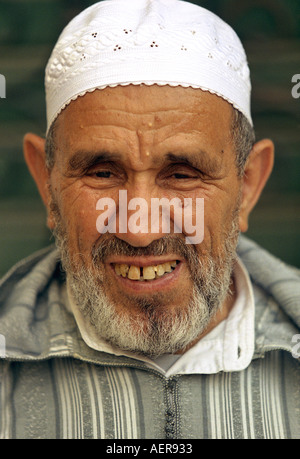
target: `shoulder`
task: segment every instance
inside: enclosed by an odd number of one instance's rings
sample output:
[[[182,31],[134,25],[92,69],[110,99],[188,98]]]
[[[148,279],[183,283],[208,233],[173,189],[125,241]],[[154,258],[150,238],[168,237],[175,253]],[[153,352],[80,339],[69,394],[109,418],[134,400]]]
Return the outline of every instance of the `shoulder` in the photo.
[[[0,282],[0,335],[5,336],[6,348],[6,358],[15,360],[38,359],[48,357],[53,346],[58,349],[62,348],[66,355],[70,354],[68,347],[65,343],[68,338],[61,338],[68,335],[69,331],[74,329],[74,324],[64,306],[64,276],[61,269],[57,250],[52,245],[17,263]]]
[[[258,284],[268,289],[275,286],[276,283],[285,288],[292,289],[300,295],[300,269],[299,269],[284,262],[263,248],[258,244],[242,235],[240,235],[237,251],[239,256],[245,265],[253,281]]]
[[[276,346],[280,348],[290,348],[294,336],[299,333],[300,327],[300,270],[285,263],[264,249],[254,242],[242,236],[238,245],[238,254],[245,266],[250,276],[254,292],[256,312],[255,311],[256,329],[256,337],[260,339],[265,348],[268,341],[270,346]],[[285,345],[279,343],[280,340],[285,340]]]
[[[16,302],[17,298],[22,298],[22,301],[26,301],[26,292],[32,291],[33,288],[36,291],[41,291],[43,285],[46,285],[58,267],[59,261],[58,253],[54,245],[52,245],[39,251],[20,261],[8,271],[6,275],[0,280],[0,312],[12,296]]]

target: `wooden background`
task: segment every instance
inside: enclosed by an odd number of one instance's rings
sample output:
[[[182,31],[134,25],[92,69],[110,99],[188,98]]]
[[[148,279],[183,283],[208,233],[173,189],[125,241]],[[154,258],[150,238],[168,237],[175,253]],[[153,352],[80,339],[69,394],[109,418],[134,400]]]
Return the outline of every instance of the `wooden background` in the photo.
[[[300,267],[300,242],[300,100],[292,97],[292,76],[300,73],[300,0],[200,0],[191,2],[205,7],[218,14],[236,30],[243,42],[247,53],[252,76],[253,93],[252,100],[253,117],[258,139],[264,137],[272,137],[276,146],[276,160],[273,174],[262,196],[251,217],[248,235],[286,262]],[[45,224],[46,214],[34,184],[24,163],[22,151],[22,138],[28,130],[43,136],[45,130],[44,67],[61,30],[78,12],[96,2],[83,0],[0,0],[0,73],[6,77],[6,99],[0,99],[0,275],[4,274],[14,263],[36,250],[53,242]]]

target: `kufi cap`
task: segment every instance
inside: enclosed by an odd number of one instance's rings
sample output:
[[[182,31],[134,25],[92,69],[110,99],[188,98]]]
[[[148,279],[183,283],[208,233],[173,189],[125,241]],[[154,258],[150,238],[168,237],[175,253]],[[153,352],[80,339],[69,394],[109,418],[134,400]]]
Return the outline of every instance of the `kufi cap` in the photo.
[[[245,115],[252,125],[250,105],[251,86],[250,74],[244,49],[238,37],[231,27],[213,13],[203,8],[185,1],[177,0],[105,0],[92,5],[77,16],[65,27],[56,44],[47,65],[45,79],[47,115],[47,130],[64,107],[79,96],[91,91],[119,85],[139,84],[154,85],[152,84],[200,88],[222,97]]]

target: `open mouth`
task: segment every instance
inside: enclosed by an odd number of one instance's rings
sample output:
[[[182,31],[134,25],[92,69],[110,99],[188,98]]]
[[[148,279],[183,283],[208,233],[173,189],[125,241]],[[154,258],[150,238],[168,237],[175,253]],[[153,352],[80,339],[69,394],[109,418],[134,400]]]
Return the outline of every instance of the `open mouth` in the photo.
[[[129,279],[135,281],[148,281],[164,277],[173,272],[179,262],[177,259],[172,261],[166,262],[161,264],[148,266],[138,266],[126,264],[121,264],[113,263],[112,265],[114,269],[116,274],[121,277]]]

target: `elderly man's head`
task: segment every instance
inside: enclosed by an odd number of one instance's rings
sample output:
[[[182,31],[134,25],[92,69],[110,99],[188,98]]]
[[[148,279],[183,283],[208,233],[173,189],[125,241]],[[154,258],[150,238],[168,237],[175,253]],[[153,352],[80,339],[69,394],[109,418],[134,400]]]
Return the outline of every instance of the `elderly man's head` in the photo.
[[[135,83],[85,91],[79,97],[51,108],[47,142],[32,134],[26,135],[24,144],[26,161],[37,183],[48,212],[48,226],[53,229],[67,276],[67,283],[70,297],[96,335],[119,348],[151,355],[182,351],[227,316],[233,303],[235,291],[232,275],[239,231],[247,231],[249,215],[259,196],[272,168],[273,146],[271,141],[265,140],[255,143],[252,125],[246,110],[237,110],[228,98],[194,85],[144,84]],[[204,198],[204,237],[202,243],[186,244],[186,226],[179,234],[175,229],[175,209],[169,213],[170,231],[166,232],[161,223],[156,231],[132,231],[129,224],[125,232],[118,223],[113,233],[99,234],[96,224],[99,213],[97,202],[103,198],[116,204],[116,217],[124,212],[119,199],[119,190],[126,190],[128,199],[141,198],[147,203],[150,217],[152,198],[196,202],[197,198]],[[196,208],[192,206],[191,215],[193,222],[197,221]],[[133,214],[133,208],[126,210],[128,222]],[[167,4],[164,0],[152,4]]]

